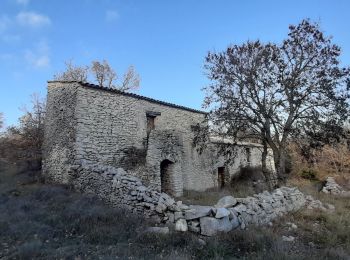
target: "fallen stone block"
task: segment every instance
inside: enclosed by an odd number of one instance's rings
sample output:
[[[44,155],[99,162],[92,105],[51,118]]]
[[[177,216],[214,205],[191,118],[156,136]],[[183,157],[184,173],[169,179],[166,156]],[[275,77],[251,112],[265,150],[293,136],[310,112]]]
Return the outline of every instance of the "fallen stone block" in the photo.
[[[184,232],[188,231],[188,227],[187,223],[185,219],[178,219],[176,222],[175,226],[175,230],[178,231]]]
[[[209,216],[210,215],[212,211],[212,207],[204,206],[192,205],[188,210],[184,211],[185,215],[185,219],[188,220],[200,218],[205,216]]]
[[[232,196],[226,196],[222,198],[217,202],[218,203],[214,206],[217,208],[228,208],[233,206],[237,204],[237,199]]]
[[[230,215],[230,211],[225,208],[218,208],[217,207],[216,212],[215,218],[218,218],[219,219]]]
[[[227,232],[231,231],[233,227],[232,224],[229,219],[228,216],[225,217],[221,219],[217,219],[212,217],[204,217],[200,218],[201,235],[210,236],[216,235],[219,232]]]

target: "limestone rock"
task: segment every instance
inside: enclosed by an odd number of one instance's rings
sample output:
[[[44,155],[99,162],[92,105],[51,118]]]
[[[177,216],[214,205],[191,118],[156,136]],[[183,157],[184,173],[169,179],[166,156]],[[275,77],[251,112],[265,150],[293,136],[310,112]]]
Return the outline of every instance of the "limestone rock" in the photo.
[[[175,226],[175,230],[178,231],[184,232],[188,231],[188,227],[187,223],[185,219],[178,219],[176,222]]]
[[[225,217],[221,219],[217,219],[212,217],[204,217],[200,218],[201,235],[210,236],[216,235],[219,232],[228,232],[232,230],[232,225],[228,217],[228,216]]]
[[[232,226],[232,229],[235,229],[240,226],[240,222],[237,216],[235,215],[231,218],[229,218]]]
[[[205,206],[191,205],[189,209],[185,211],[185,219],[188,220],[200,218],[205,216],[209,216],[211,214],[212,210],[212,208],[207,206]]]
[[[293,242],[295,239],[295,237],[291,236],[282,236],[282,240],[286,242]]]
[[[222,198],[217,202],[218,203],[214,206],[217,208],[227,208],[232,207],[237,204],[237,199],[232,196],[226,196]]]
[[[218,218],[219,219],[230,215],[230,211],[225,208],[217,208],[215,218]]]
[[[332,177],[328,177],[326,180],[326,182],[322,190],[322,192],[334,195],[339,195],[345,192],[345,191],[340,185],[336,183],[335,179]]]

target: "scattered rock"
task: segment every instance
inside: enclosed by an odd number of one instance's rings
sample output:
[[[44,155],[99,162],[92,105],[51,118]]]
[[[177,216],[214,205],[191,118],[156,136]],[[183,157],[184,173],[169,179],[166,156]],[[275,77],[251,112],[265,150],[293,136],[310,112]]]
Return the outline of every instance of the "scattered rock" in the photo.
[[[345,193],[345,191],[340,185],[336,183],[335,179],[332,177],[327,177],[326,182],[322,190],[322,192],[329,194],[335,195],[339,195],[343,193]]]
[[[293,242],[295,239],[295,237],[291,236],[282,236],[282,240],[286,242]]]
[[[202,246],[206,246],[207,243],[202,239],[198,239],[198,243]]]
[[[188,231],[188,227],[187,223],[185,219],[178,219],[176,222],[175,226],[175,230],[178,231],[184,232]]]

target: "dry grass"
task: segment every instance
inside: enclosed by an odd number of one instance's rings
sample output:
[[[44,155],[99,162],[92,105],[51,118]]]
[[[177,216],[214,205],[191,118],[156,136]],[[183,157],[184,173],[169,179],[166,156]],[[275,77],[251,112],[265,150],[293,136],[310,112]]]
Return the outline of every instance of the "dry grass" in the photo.
[[[183,203],[191,205],[215,205],[219,199],[223,197],[228,195],[232,195],[235,197],[244,197],[252,195],[256,193],[254,189],[251,184],[238,184],[233,187],[228,186],[221,189],[219,188],[212,188],[207,190],[203,192],[195,191],[191,191],[185,190],[183,196],[178,198],[179,201],[180,199]]]
[[[180,233],[172,232],[168,235],[157,235],[144,233],[143,229],[148,225],[153,225],[140,217],[131,214],[123,210],[110,208],[91,196],[85,196],[75,193],[63,186],[55,186],[38,183],[38,179],[35,174],[16,173],[16,168],[3,167],[0,172],[0,259],[165,259],[350,259],[350,201],[343,198],[337,198],[319,194],[311,182],[297,183],[301,188],[319,198],[336,206],[335,215],[322,212],[311,212],[304,210],[289,215],[274,222],[272,227],[251,227],[247,230],[238,230],[215,237],[209,238],[201,237],[208,243],[203,247],[198,240],[198,236],[190,233]],[[285,242],[281,239],[283,235],[291,235],[296,237],[295,242]],[[298,229],[290,229],[286,222],[292,222],[298,225]],[[226,191],[217,191],[216,196],[224,195]],[[212,203],[217,202],[213,194]]]

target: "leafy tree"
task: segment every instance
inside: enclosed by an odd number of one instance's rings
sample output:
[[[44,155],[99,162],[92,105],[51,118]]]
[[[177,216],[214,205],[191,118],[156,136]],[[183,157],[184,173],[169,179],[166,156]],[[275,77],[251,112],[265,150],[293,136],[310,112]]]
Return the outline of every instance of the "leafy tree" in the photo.
[[[126,91],[135,90],[139,88],[140,82],[140,78],[138,74],[133,66],[129,66],[129,67],[120,82],[118,82],[118,75],[105,59],[102,62],[98,61],[92,61],[91,66],[77,66],[73,65],[71,61],[65,63],[66,65],[66,69],[64,72],[56,74],[54,77],[55,80],[70,81],[79,81],[86,82],[90,76],[95,80],[100,87],[114,88],[122,91]]]
[[[267,173],[266,164],[267,146],[271,147],[273,151],[278,177],[283,180],[286,176],[287,143],[294,137],[312,140],[320,144],[331,141],[341,133],[344,123],[348,118],[349,113],[347,100],[349,96],[350,78],[350,69],[346,67],[341,67],[339,57],[341,53],[340,48],[321,32],[319,24],[304,20],[298,25],[290,25],[288,36],[280,45],[270,43],[263,44],[259,41],[247,42],[240,45],[232,45],[222,52],[209,52],[206,58],[205,67],[211,84],[204,88],[206,92],[204,106],[210,110],[209,118],[217,128],[213,130],[216,134],[236,140],[258,140],[264,145],[264,149],[262,161],[263,171]]]

